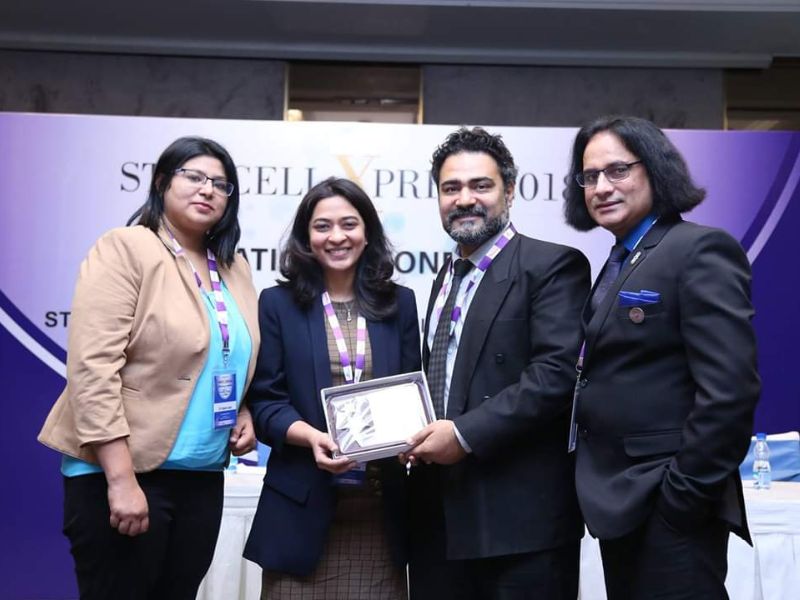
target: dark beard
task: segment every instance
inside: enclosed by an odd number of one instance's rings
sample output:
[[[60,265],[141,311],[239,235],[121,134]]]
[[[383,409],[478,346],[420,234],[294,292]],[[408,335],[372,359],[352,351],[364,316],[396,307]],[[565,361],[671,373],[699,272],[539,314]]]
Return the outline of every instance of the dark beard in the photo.
[[[501,214],[487,219],[486,216],[487,212],[484,206],[476,205],[468,209],[457,208],[447,214],[447,224],[445,229],[452,239],[458,243],[466,246],[475,247],[479,246],[498,233],[505,227],[509,220],[509,214],[507,208]],[[453,225],[453,220],[466,216],[476,216],[484,218],[482,225],[465,229],[454,230]]]

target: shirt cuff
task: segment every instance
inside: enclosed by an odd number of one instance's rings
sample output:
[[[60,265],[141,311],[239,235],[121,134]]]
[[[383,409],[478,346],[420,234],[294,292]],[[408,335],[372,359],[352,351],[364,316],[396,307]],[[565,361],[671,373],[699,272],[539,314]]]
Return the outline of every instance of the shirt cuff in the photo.
[[[453,425],[454,433],[459,443],[462,447],[468,454],[472,453],[472,449],[463,437],[454,423]]]

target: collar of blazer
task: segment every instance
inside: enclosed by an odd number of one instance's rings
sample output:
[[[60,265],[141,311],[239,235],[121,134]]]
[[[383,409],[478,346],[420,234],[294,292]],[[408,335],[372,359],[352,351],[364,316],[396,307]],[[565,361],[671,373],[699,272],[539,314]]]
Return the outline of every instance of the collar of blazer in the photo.
[[[598,280],[596,278],[592,290],[585,304],[582,314],[586,345],[584,356],[584,369],[589,357],[592,343],[615,306],[618,294],[628,277],[645,262],[648,256],[661,241],[668,231],[683,219],[679,215],[676,217],[661,217],[645,235],[637,246],[626,259],[618,278],[609,289],[604,299],[590,319],[588,319],[590,312],[590,299]]]
[[[172,254],[176,257],[176,253],[171,239],[162,220],[159,226],[158,230],[156,234],[159,239],[170,252]]]
[[[244,321],[252,342],[252,347],[247,378],[245,385],[248,386],[253,377],[260,338],[257,316],[257,298],[252,282],[252,276],[245,260],[241,257],[237,256],[230,268],[218,262],[219,273],[228,291],[234,300]],[[210,335],[210,327],[206,318],[206,310],[204,301],[201,296],[201,292],[191,271],[179,266],[178,271],[186,284],[187,288],[194,291],[195,304],[200,317],[206,325],[208,335]],[[162,221],[156,234],[159,241],[163,244],[177,264],[178,258],[168,232]]]
[[[468,388],[488,332],[518,273],[512,272],[523,236],[517,233],[497,256],[487,270],[480,285],[476,288],[463,326],[452,377],[446,416],[450,418],[463,412],[466,400],[466,392]],[[439,290],[448,265],[445,264],[436,280],[430,297],[434,299]],[[430,300],[426,322],[424,343],[426,360],[429,353],[427,346],[428,326],[433,304]]]
[[[307,332],[314,370],[314,389],[319,390],[332,386],[332,366],[328,352],[327,332],[325,318],[321,298],[317,297],[305,313],[306,317]],[[392,344],[396,345],[400,342],[391,340],[391,328],[388,322],[367,319],[367,329],[371,348],[385,348]],[[371,363],[372,378],[386,377],[390,374],[389,356],[387,352],[373,352],[370,357]],[[325,424],[321,401],[316,401],[318,423],[313,424],[318,427]]]

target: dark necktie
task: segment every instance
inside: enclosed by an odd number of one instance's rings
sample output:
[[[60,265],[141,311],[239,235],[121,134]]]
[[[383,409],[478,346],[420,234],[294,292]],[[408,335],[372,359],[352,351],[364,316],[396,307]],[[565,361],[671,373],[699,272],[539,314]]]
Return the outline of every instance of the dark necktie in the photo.
[[[451,315],[454,308],[459,288],[463,278],[473,266],[469,260],[459,259],[454,263],[453,276],[447,298],[440,314],[429,356],[426,373],[433,406],[437,418],[444,418],[444,390],[446,374],[446,365],[450,334]]]
[[[623,263],[628,253],[628,251],[622,243],[617,243],[612,248],[609,257],[603,270],[601,278],[596,287],[591,299],[591,303],[592,315],[596,311],[599,305],[601,304],[607,293],[618,277]]]

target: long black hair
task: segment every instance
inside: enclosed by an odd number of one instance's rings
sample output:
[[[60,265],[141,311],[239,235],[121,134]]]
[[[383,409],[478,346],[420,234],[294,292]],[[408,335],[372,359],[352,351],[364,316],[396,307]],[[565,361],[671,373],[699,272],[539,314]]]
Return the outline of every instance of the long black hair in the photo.
[[[357,263],[354,284],[355,299],[357,310],[367,318],[378,321],[396,313],[396,284],[391,280],[394,270],[391,245],[386,237],[375,207],[366,193],[355,183],[347,179],[330,177],[311,188],[301,201],[296,213],[291,230],[282,250],[280,260],[280,271],[283,278],[278,284],[292,290],[295,301],[306,309],[320,294],[324,287],[324,277],[322,268],[309,246],[309,226],[315,207],[321,200],[340,195],[355,208],[364,222],[367,244]]]
[[[582,127],[576,136],[573,146],[569,171],[564,192],[564,212],[567,223],[579,231],[588,231],[597,226],[586,208],[584,189],[577,184],[575,176],[583,170],[583,157],[586,147],[596,134],[607,131],[617,136],[624,146],[641,161],[646,171],[652,192],[653,211],[659,216],[676,216],[695,207],[705,198],[706,192],[693,183],[686,164],[678,150],[662,131],[651,121],[637,117],[612,115],[601,117]]]
[[[144,225],[156,233],[162,223],[164,212],[164,194],[171,182],[176,170],[182,167],[187,161],[198,156],[212,156],[222,163],[227,181],[235,185],[232,194],[228,197],[226,207],[222,217],[207,234],[206,246],[211,249],[222,264],[230,266],[234,259],[241,232],[238,221],[239,195],[237,170],[233,161],[228,152],[218,143],[210,139],[192,136],[178,138],[163,151],[154,168],[147,199],[142,206],[138,208],[128,220],[127,225]]]

